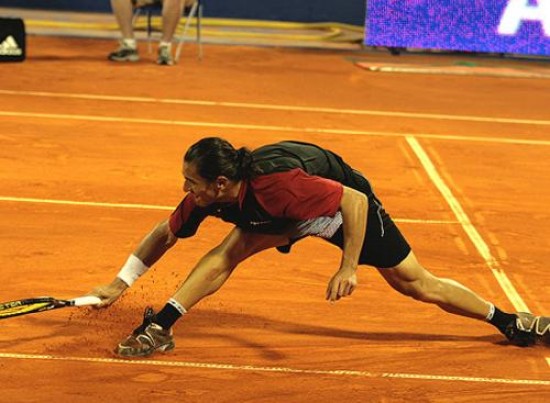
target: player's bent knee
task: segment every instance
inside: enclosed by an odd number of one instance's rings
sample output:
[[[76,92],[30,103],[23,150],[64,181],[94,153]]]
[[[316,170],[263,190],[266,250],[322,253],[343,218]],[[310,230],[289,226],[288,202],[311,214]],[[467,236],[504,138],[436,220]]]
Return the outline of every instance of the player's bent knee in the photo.
[[[419,301],[430,303],[437,303],[442,302],[444,295],[444,286],[441,280],[432,274],[421,265],[417,260],[412,251],[408,257],[397,266],[391,269],[379,269],[379,271],[390,285],[396,290],[404,295]]]
[[[414,297],[413,298],[419,301],[429,303],[438,303],[443,301],[443,285],[439,279],[435,278],[430,278],[422,282],[421,286],[417,289]]]
[[[437,278],[427,278],[425,279],[417,280],[409,282],[404,285],[399,289],[403,294],[416,300],[422,302],[431,303],[435,303],[440,302],[441,298],[441,285]]]
[[[420,283],[420,281],[418,281],[408,285],[406,289],[404,294],[411,298],[412,298],[418,301],[425,301],[428,297],[423,287]]]

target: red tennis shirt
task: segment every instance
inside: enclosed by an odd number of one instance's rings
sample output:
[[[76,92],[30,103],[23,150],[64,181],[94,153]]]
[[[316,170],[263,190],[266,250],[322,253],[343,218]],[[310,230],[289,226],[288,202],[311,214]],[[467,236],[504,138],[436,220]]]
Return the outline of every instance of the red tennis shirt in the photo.
[[[246,231],[271,234],[283,233],[298,221],[324,216],[334,216],[339,209],[343,191],[343,185],[336,181],[318,176],[310,175],[300,168],[295,168],[287,171],[267,174],[256,177],[248,181],[244,181],[238,196],[238,202],[232,203],[215,203],[206,207],[197,207],[193,194],[187,194],[172,214],[169,220],[169,225],[173,234],[181,238],[191,236],[195,234],[201,222],[208,216],[215,216],[232,223]]]

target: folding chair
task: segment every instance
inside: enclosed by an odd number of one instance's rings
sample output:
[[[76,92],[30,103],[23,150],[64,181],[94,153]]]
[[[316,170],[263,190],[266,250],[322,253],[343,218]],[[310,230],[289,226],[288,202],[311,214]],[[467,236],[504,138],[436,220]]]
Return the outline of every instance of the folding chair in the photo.
[[[203,12],[203,7],[202,0],[197,0],[189,7],[184,7],[182,17],[185,21],[181,35],[176,31],[174,38],[178,44],[175,55],[175,61],[178,62],[181,54],[183,44],[192,19],[196,17],[196,42],[198,46],[198,56],[199,60],[202,60],[203,55],[201,35],[201,28]],[[151,39],[153,30],[152,23],[152,16],[155,14],[162,14],[162,0],[132,0],[134,7],[133,23],[135,27],[138,18],[143,12],[146,16],[147,20],[147,31],[148,51],[151,52]],[[181,19],[178,29],[182,24]]]

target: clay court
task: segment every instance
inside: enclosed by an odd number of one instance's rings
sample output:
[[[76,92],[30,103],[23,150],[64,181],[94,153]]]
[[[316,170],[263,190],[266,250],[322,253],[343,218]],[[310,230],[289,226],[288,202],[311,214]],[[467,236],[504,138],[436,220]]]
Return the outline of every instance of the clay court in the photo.
[[[411,54],[393,58],[389,53],[206,45],[204,60],[196,60],[194,45],[188,45],[183,61],[173,68],[158,68],[150,55],[135,64],[113,64],[105,60],[113,41],[30,36],[26,63],[0,65],[0,184],[2,301],[42,295],[71,299],[111,280],[143,235],[175,208],[182,196],[181,158],[187,147],[203,136],[217,135],[249,148],[286,139],[310,141],[338,152],[373,182],[375,190],[413,247],[421,262],[437,275],[455,278],[507,311],[524,310],[550,315],[550,212],[550,111],[550,79],[505,76],[389,73],[359,68],[356,62],[452,65],[465,59],[457,56]],[[146,304],[160,309],[199,258],[222,239],[231,226],[209,218],[193,240],[181,240],[171,252],[109,309],[73,308],[9,319],[0,323],[0,372],[3,382],[1,401],[43,402],[128,401],[138,402],[331,401],[365,402],[408,401],[547,401],[550,395],[550,350],[541,346],[525,349],[508,345],[492,326],[447,314],[432,306],[409,300],[390,289],[373,268],[359,268],[359,286],[353,296],[332,305],[323,300],[327,282],[339,263],[340,251],[318,239],[307,239],[297,244],[289,256],[268,250],[243,263],[219,292],[201,303],[175,326],[176,350],[141,360],[122,360],[112,353],[117,343],[139,324]],[[475,63],[523,71],[536,67],[548,71],[545,62],[480,58]]]

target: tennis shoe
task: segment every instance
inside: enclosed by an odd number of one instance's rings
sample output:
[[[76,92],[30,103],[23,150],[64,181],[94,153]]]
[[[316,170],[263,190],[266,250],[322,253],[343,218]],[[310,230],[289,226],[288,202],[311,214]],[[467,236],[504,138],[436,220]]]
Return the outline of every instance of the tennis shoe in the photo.
[[[154,323],[155,313],[151,307],[145,308],[143,323],[133,331],[133,333],[121,342],[117,347],[115,351],[117,355],[124,357],[139,357],[148,356],[154,353],[155,351],[164,352],[171,350],[175,347],[172,331],[166,330],[156,323]]]
[[[157,64],[159,65],[172,66],[174,63],[174,61],[171,54],[171,48],[168,46],[159,46],[158,51]]]
[[[505,332],[506,337],[514,344],[523,347],[531,346],[537,343],[540,343],[550,345],[550,317],[538,316],[529,313],[520,312],[516,314],[516,320],[508,325]]]
[[[108,55],[108,59],[112,61],[120,62],[124,62],[128,61],[131,62],[135,62],[139,61],[139,56],[137,48],[133,48],[127,45],[122,41],[121,41],[118,49]]]

